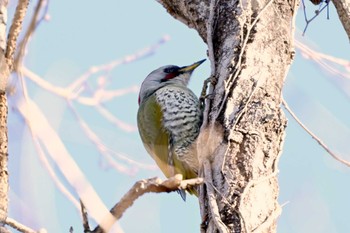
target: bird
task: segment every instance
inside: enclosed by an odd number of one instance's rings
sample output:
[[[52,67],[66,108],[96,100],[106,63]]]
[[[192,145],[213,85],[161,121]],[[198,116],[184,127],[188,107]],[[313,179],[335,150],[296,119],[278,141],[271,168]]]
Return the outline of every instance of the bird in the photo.
[[[206,58],[191,65],[181,67],[174,65],[169,65],[163,66],[151,72],[143,81],[140,88],[138,101],[139,105],[137,116],[137,124],[139,133],[145,149],[149,153],[165,176],[169,178],[181,173],[184,179],[196,178],[198,175],[199,164],[196,149],[196,140],[199,134],[202,121],[203,108],[199,100],[192,90],[187,87],[194,70],[206,60]],[[177,190],[184,201],[186,200],[186,192],[183,190]],[[187,192],[198,196],[197,192],[195,188],[188,188]]]

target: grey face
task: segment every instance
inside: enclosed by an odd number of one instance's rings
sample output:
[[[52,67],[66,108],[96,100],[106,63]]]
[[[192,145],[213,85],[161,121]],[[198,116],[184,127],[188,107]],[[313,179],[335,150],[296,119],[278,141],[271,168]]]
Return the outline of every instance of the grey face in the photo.
[[[149,96],[153,94],[155,91],[167,85],[180,85],[187,86],[188,83],[193,70],[187,71],[182,71],[182,68],[177,66],[172,65],[168,65],[159,68],[153,71],[146,77],[141,86],[139,96],[139,105],[145,99]]]
[[[194,68],[195,69],[206,60],[204,59],[188,66],[179,67],[174,65],[169,65],[161,67],[151,72],[142,83],[139,95],[139,104],[143,102],[145,99],[151,95],[157,90],[167,85],[187,86]]]

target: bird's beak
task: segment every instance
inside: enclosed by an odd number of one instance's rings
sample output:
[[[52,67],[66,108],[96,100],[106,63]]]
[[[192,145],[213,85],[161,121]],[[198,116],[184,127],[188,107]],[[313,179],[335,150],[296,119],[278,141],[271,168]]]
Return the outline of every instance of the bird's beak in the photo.
[[[207,59],[203,59],[203,60],[197,62],[191,65],[187,66],[181,67],[178,71],[182,73],[189,72],[191,72],[205,61]]]

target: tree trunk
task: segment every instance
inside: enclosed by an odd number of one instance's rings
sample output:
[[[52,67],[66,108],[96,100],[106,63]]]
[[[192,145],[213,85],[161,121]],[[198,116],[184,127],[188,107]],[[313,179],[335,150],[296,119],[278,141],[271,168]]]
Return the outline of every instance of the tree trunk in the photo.
[[[342,24],[344,29],[348,36],[348,37],[350,41],[350,2],[347,0],[338,0],[334,1],[331,1],[334,5],[336,9],[338,16]]]
[[[192,0],[182,1],[158,0],[172,16],[198,31],[199,35],[208,45],[208,54],[210,59],[212,72],[209,90],[210,94],[206,101],[205,117],[199,140],[199,148],[206,147],[200,151],[200,159],[203,165],[201,174],[205,180],[205,184],[200,189],[200,203],[202,219],[202,232],[276,232],[276,220],[280,213],[280,207],[277,200],[279,190],[277,181],[278,161],[282,148],[286,125],[286,119],[280,107],[282,87],[294,54],[293,46],[294,18],[297,7],[298,0],[254,0],[250,1],[226,0]]]
[[[9,69],[5,57],[6,33],[7,11],[7,0],[0,0],[0,224],[4,222],[7,217],[8,211],[8,191],[9,187],[8,182],[8,168],[7,170],[8,153],[7,144],[8,146],[7,127],[7,100],[5,92],[5,88],[9,74]],[[0,232],[8,232],[3,225],[0,225]]]

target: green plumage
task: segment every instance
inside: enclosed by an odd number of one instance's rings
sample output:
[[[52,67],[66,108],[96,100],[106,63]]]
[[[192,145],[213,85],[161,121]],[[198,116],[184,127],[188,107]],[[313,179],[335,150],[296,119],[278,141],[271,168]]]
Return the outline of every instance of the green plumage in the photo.
[[[184,179],[189,179],[197,177],[197,167],[198,163],[195,145],[193,143],[198,135],[201,122],[201,117],[199,108],[195,105],[192,115],[183,118],[188,118],[191,124],[188,130],[181,130],[184,124],[188,123],[187,119],[179,120],[176,119],[176,115],[170,111],[174,111],[178,113],[181,112],[181,108],[174,107],[168,110],[167,110],[165,106],[161,106],[157,99],[156,94],[149,97],[142,105],[141,103],[138,113],[138,127],[142,141],[147,151],[155,161],[166,177],[171,177],[178,173],[182,174]],[[186,110],[188,115],[193,111],[186,108],[182,108],[182,110]],[[192,99],[196,98],[192,92],[191,93]],[[165,92],[169,92],[169,88],[166,88]]]
[[[156,162],[159,167],[166,176],[167,177],[171,176],[170,172],[171,172],[168,166],[168,158],[169,152],[168,148],[169,138],[169,134],[162,125],[162,115],[161,108],[157,102],[154,95],[148,98],[144,103],[140,105],[137,118],[139,132],[143,143],[146,150],[152,157]]]
[[[189,179],[197,177],[198,169],[198,161],[195,142],[198,135],[201,123],[201,114],[197,98],[192,91],[186,88],[177,86],[167,86],[158,90],[140,105],[138,113],[138,126],[141,138],[147,151],[155,161],[166,177],[171,177],[177,174],[182,174],[184,179]],[[192,194],[196,194],[195,188],[186,191]]]
[[[192,65],[183,67],[171,66],[164,66],[150,73],[142,84],[139,97],[139,108],[137,116],[138,127],[141,138],[145,148],[155,161],[167,178],[171,177],[177,174],[182,174],[183,179],[197,178],[199,164],[197,155],[196,142],[200,129],[202,121],[202,114],[199,102],[196,96],[187,86],[188,82],[193,70],[205,60],[203,60]],[[196,189],[192,188],[186,191],[192,194],[197,194]],[[178,191],[185,200],[185,192],[182,190]]]

